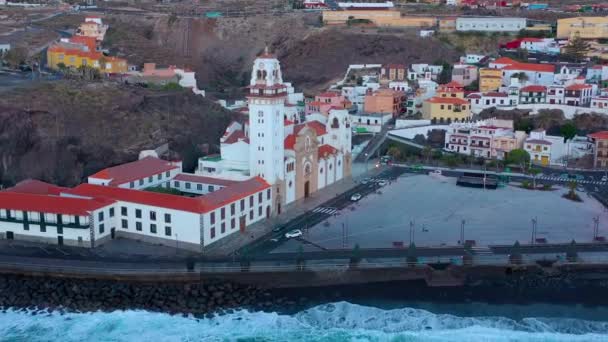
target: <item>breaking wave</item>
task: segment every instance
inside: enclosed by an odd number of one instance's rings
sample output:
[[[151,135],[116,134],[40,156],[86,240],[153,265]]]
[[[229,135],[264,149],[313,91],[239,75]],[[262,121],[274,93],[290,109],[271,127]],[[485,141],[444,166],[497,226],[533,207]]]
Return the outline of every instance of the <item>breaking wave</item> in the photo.
[[[598,321],[570,318],[533,317],[514,319],[500,316],[462,317],[451,314],[436,314],[426,310],[414,308],[405,308],[388,310],[342,302],[321,305],[292,315],[241,310],[230,313],[203,318],[138,311],[118,311],[107,313],[66,313],[39,311],[24,311],[6,310],[0,313],[0,341],[205,341],[570,341],[608,341],[608,321]]]

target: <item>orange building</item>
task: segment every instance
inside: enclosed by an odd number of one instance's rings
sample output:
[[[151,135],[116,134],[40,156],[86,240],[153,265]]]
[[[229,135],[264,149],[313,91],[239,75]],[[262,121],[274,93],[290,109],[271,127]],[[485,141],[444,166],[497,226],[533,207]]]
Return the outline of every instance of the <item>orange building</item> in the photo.
[[[391,113],[395,117],[401,113],[402,105],[405,100],[405,93],[401,91],[397,91],[392,89],[379,89],[374,92],[367,94],[364,101],[364,111],[367,113]]]
[[[57,70],[62,66],[70,68],[77,68],[81,66],[89,66],[97,69],[104,73],[126,73],[128,68],[126,59],[121,58],[105,56],[100,52],[89,50],[87,46],[79,44],[65,43],[56,43],[47,48],[47,66],[51,69]]]

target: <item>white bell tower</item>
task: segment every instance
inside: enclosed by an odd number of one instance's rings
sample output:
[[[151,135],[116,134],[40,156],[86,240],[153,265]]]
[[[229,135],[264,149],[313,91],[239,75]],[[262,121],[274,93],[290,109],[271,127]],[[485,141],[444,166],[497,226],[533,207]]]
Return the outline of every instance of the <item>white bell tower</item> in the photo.
[[[249,113],[250,165],[250,175],[263,177],[269,184],[275,184],[284,180],[284,123],[285,103],[287,96],[287,88],[283,83],[279,61],[273,55],[269,54],[267,47],[264,53],[257,57],[254,62],[249,89],[248,99]]]

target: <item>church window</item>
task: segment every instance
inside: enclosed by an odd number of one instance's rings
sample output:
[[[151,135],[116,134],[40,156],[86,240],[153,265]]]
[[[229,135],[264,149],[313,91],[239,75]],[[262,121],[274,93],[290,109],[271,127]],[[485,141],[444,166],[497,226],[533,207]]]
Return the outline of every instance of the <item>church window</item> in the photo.
[[[334,118],[332,122],[331,128],[339,128],[339,120],[336,118]]]

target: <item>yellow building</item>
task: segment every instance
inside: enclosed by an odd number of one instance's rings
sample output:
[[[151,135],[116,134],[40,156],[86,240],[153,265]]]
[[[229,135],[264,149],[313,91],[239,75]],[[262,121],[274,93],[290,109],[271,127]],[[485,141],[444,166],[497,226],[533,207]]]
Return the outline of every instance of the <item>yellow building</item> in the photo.
[[[470,120],[471,117],[470,106],[468,101],[462,98],[456,97],[434,97],[423,102],[422,113],[423,119],[432,120],[441,123],[462,122]]]
[[[89,51],[87,47],[83,45],[59,43],[55,43],[47,49],[47,66],[51,69],[57,70],[62,63],[66,67],[77,68],[81,66],[90,66],[97,69],[105,73],[126,73],[128,68],[126,59],[105,56],[101,53],[96,51]]]
[[[557,33],[556,37],[559,39],[563,39],[570,38],[577,35],[584,39],[604,39],[608,38],[608,16],[604,17],[580,17],[560,19],[557,20]]]
[[[482,92],[498,91],[501,85],[502,81],[502,70],[498,69],[490,68],[480,68],[479,71],[479,91]]]
[[[437,23],[437,19],[432,17],[402,17],[400,11],[396,10],[344,10],[342,11],[323,11],[323,23],[329,25],[341,25],[345,24],[350,20],[368,20],[377,26],[402,27],[434,27]]]

